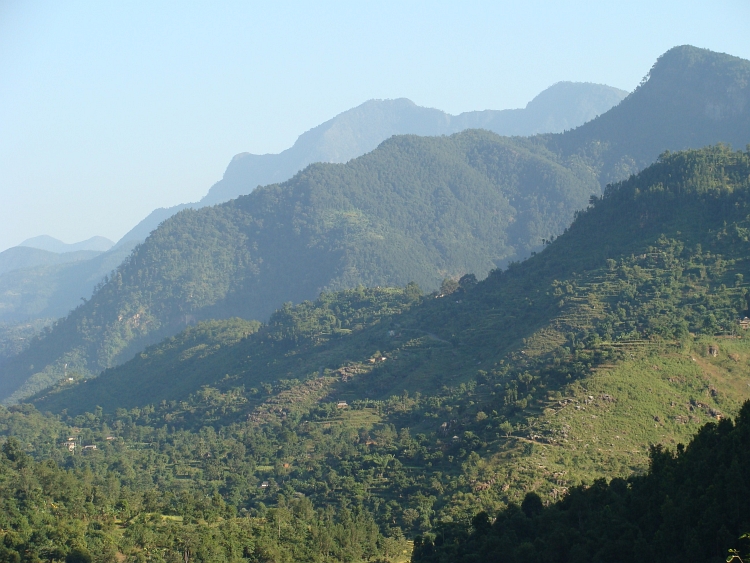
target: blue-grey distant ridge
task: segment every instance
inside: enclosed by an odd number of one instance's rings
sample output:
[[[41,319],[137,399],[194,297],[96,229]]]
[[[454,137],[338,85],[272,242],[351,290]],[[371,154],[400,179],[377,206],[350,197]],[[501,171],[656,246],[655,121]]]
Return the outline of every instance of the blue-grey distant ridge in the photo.
[[[95,236],[83,241],[75,243],[67,244],[53,237],[46,235],[42,235],[36,237],[30,238],[17,245],[23,247],[29,247],[56,253],[64,253],[82,251],[90,251],[105,252],[114,246],[114,242],[102,236]]]
[[[344,112],[302,134],[292,147],[278,154],[263,154],[239,153],[231,160],[222,179],[212,186],[207,195],[198,202],[157,209],[121,238],[121,242],[136,240],[142,241],[163,221],[183,209],[214,205],[249,193],[258,186],[286,181],[310,164],[317,162],[343,163],[374,150],[382,142],[395,135],[412,134],[423,136],[447,135],[473,128],[486,129],[503,136],[529,136],[544,133],[557,133],[577,127],[606,112],[627,96],[628,92],[607,85],[573,82],[558,82],[542,92],[521,109],[471,111],[454,116],[437,109],[422,107],[405,98],[389,100],[371,100]]]

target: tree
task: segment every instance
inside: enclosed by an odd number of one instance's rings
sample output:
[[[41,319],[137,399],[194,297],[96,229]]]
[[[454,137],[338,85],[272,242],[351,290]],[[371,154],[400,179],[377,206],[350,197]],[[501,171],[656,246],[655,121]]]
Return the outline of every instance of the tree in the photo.
[[[456,279],[452,278],[445,278],[441,284],[440,291],[441,295],[448,295],[456,291],[459,287],[459,283]]]

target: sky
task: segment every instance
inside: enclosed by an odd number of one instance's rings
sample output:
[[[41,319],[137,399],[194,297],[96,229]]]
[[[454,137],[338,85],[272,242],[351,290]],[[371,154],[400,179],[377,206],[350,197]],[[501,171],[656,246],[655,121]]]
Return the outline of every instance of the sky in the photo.
[[[276,153],[290,147],[301,133],[368,99],[408,98],[419,104],[456,114],[464,111],[522,107],[543,89],[561,80],[595,82],[633,91],[660,54],[677,45],[689,44],[750,59],[750,4],[747,0],[594,2],[588,1],[432,1],[264,2],[68,1],[0,0],[0,251],[43,233],[71,243],[97,235],[117,240],[154,209],[199,200],[221,176],[233,155],[241,152]]]

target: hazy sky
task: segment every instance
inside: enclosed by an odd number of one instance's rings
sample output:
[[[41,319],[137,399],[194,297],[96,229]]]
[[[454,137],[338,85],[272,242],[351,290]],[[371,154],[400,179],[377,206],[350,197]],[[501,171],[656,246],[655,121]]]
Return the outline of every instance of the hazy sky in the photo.
[[[97,234],[116,240],[155,208],[200,199],[221,176],[231,157],[238,152],[278,152],[292,145],[299,134],[345,110],[372,98],[408,97],[418,104],[456,113],[473,110],[521,107],[547,86],[562,80],[598,82],[632,91],[661,53],[676,45],[690,44],[750,59],[750,3],[746,0],[593,2],[589,1],[384,2],[136,2],[0,0],[0,250],[45,233],[71,243]]]

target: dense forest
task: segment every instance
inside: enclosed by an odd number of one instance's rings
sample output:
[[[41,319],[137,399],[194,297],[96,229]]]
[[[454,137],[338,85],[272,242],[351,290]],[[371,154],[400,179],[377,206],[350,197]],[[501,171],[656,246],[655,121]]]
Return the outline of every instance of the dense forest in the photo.
[[[316,509],[305,497],[286,498],[279,494],[275,508],[239,513],[216,493],[212,496],[186,490],[165,494],[160,490],[156,468],[160,463],[158,455],[146,460],[145,472],[136,474],[130,457],[121,445],[91,455],[36,461],[26,454],[17,440],[11,438],[4,443],[0,459],[0,562],[63,561],[67,563],[132,561],[217,562],[256,561],[358,561],[403,557],[408,547],[402,536],[388,537],[381,534],[371,516],[356,506],[335,510]]]
[[[415,284],[397,288],[359,288],[325,293],[316,300],[282,307],[264,324],[236,319],[198,323],[92,380],[76,372],[26,405],[0,409],[0,434],[5,436],[3,543],[7,560],[61,559],[218,561],[244,558],[253,561],[406,560],[413,538],[415,560],[474,560],[482,556],[511,561],[619,560],[713,560],[742,545],[738,537],[746,531],[747,440],[750,350],[747,329],[750,228],[750,154],[720,146],[663,155],[656,164],[596,197],[567,230],[532,257],[478,281],[470,275],[444,280],[439,290],[424,295]]]
[[[170,459],[194,446],[177,436],[173,448],[138,442],[130,433],[136,425],[110,429],[119,436],[95,449],[89,444],[80,452],[68,451],[67,443],[80,446],[97,438],[83,429],[71,429],[28,408],[0,409],[0,430],[20,436],[5,439],[0,456],[0,561],[276,561],[406,561],[411,548],[400,527],[378,522],[359,497],[356,501],[317,505],[303,494],[270,480],[260,484],[266,502],[258,501],[248,508],[240,497],[229,495],[221,479],[208,480],[203,490],[193,487],[197,469],[190,463],[175,467],[179,476],[172,479]],[[484,510],[469,520],[437,522],[432,528],[421,526],[413,544],[412,561],[566,561],[723,561],[729,549],[746,549],[740,538],[748,526],[750,403],[746,403],[734,424],[727,419],[705,425],[687,447],[679,443],[674,452],[652,445],[648,474],[598,481],[571,489],[562,500],[550,504],[531,491],[518,504],[511,502],[493,520]],[[198,439],[209,468],[216,453],[227,460],[225,474],[235,481],[248,478],[243,461],[245,442],[227,441],[205,429]],[[372,474],[383,473],[390,460],[372,459]],[[34,440],[37,460],[24,451],[23,439]],[[54,436],[77,432],[59,449]],[[405,509],[405,521],[420,517],[416,509]],[[391,510],[399,503],[388,503]]]
[[[743,145],[747,140],[749,62],[691,47],[679,47],[661,57],[642,86],[606,114],[571,132],[532,138],[500,138],[488,132],[470,131],[449,137],[393,137],[371,153],[344,164],[314,164],[284,184],[263,187],[246,196],[217,207],[184,211],[168,220],[99,287],[92,298],[56,324],[3,369],[0,396],[11,402],[55,383],[72,370],[88,378],[129,359],[146,346],[178,332],[193,321],[235,317],[264,321],[285,302],[299,303],[329,291],[358,286],[403,286],[411,280],[430,292],[444,279],[473,274],[481,280],[488,272],[522,258],[562,232],[573,217],[605,183],[628,176],[652,161],[663,148],[683,148],[723,140]]]

